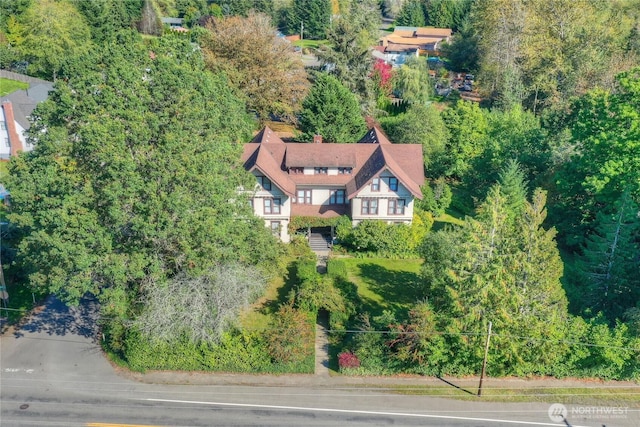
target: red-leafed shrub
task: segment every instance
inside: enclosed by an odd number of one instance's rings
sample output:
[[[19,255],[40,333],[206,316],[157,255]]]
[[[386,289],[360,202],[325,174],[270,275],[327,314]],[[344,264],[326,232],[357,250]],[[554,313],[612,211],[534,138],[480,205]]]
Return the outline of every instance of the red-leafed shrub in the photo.
[[[338,355],[339,366],[341,369],[350,368],[356,368],[360,367],[360,361],[354,353],[347,351],[348,352],[343,352]]]
[[[382,93],[386,95],[390,94],[392,89],[392,66],[384,61],[380,59],[375,61],[371,75],[372,79],[377,82]]]

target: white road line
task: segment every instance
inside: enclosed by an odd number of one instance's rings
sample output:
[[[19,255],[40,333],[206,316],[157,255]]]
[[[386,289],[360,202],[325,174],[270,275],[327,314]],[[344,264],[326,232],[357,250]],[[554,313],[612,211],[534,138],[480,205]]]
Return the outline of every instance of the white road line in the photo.
[[[447,419],[453,420],[476,421],[529,425],[542,426],[566,427],[566,424],[521,421],[496,419],[452,416],[426,414],[404,413],[356,410],[303,407],[252,404],[193,401],[162,399],[149,398],[140,400],[171,403],[197,404],[204,405],[241,407],[271,409],[292,410],[343,413],[370,415],[401,416],[408,417],[426,418]],[[576,425],[572,427],[589,427],[587,426],[578,426]]]
[[[11,373],[22,372],[26,372],[27,374],[31,374],[35,372],[35,370],[33,369],[15,368],[6,368],[5,367],[4,372]]]

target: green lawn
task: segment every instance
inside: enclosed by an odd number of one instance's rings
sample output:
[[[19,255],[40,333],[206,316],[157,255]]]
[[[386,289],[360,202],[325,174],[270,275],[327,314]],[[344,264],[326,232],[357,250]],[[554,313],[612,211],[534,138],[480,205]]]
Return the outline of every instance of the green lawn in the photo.
[[[294,259],[289,259],[287,272],[284,277],[276,277],[271,280],[263,296],[242,313],[240,321],[242,327],[248,330],[262,330],[271,320],[272,315],[277,312],[281,304],[286,302],[288,295],[293,288],[294,282]]]
[[[4,78],[0,78],[0,96],[4,96],[17,90],[22,89],[27,89],[30,85],[27,83],[21,82]]]
[[[399,317],[403,317],[413,304],[425,296],[419,291],[420,278],[419,274],[422,260],[417,259],[403,260],[381,259],[383,258],[362,259],[350,258],[344,259],[348,272],[348,279],[357,286],[358,293],[363,302],[363,311],[369,312],[373,316],[378,316],[385,310],[391,310]]]
[[[302,47],[300,48],[307,49],[318,49],[320,46],[328,44],[328,40],[320,40],[302,39],[304,40],[299,40],[292,42],[293,46]]]

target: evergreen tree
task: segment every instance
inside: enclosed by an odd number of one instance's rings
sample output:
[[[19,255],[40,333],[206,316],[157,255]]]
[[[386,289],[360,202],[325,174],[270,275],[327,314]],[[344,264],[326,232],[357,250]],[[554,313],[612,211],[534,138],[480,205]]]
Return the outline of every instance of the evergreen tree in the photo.
[[[79,10],[84,16],[91,30],[92,39],[97,43],[101,43],[105,41],[121,30],[133,27],[135,23],[140,20],[144,4],[144,0],[103,0],[99,1],[89,0],[72,0]]]
[[[640,222],[638,205],[633,201],[629,193],[625,192],[615,204],[612,213],[599,212],[597,216],[597,225],[594,232],[587,239],[582,254],[577,263],[579,269],[575,286],[582,291],[585,308],[593,315],[602,312],[612,323],[621,318],[626,310],[635,307],[640,301],[640,279],[638,275],[640,268]]]
[[[331,4],[330,0],[293,0],[293,4],[286,18],[288,34],[300,34],[302,29],[302,37],[306,39],[324,39],[331,20]]]
[[[521,216],[526,203],[527,203],[527,183],[523,172],[519,164],[516,160],[510,160],[499,175],[499,180],[501,192],[505,197],[508,212],[510,217],[515,218]]]
[[[300,128],[304,133],[303,137],[308,141],[312,140],[314,135],[320,134],[326,142],[355,142],[366,132],[366,125],[359,108],[357,98],[333,76],[325,73],[318,73],[309,93],[303,103],[303,109],[301,113]]]
[[[370,77],[373,65],[373,58],[369,50],[369,45],[362,43],[360,39],[362,28],[357,25],[347,16],[336,19],[327,34],[328,45],[321,48],[318,53],[318,58],[330,69],[330,73],[336,77],[342,84],[358,96],[360,106],[363,111],[369,114],[373,114],[374,104],[374,90],[373,83]]]
[[[403,5],[395,21],[396,25],[403,26],[409,26],[422,27],[426,25],[426,15],[423,2],[420,0],[407,0]]]
[[[492,340],[493,355],[489,367],[490,372],[500,375],[511,373],[523,374],[542,373],[564,356],[566,348],[558,347],[548,339],[562,339],[567,315],[566,300],[560,283],[562,264],[554,239],[555,231],[542,228],[545,217],[545,194],[539,190],[535,192],[531,203],[526,202],[519,215],[512,215],[500,185],[495,185],[490,190],[485,201],[480,207],[475,218],[467,218],[460,229],[440,231],[429,237],[423,246],[424,265],[422,271],[426,286],[425,292],[438,314],[439,330],[465,332],[463,336],[453,336],[446,338],[450,349],[461,365],[472,366],[481,359],[482,340],[478,337],[486,333],[486,323],[492,320],[496,336]]]

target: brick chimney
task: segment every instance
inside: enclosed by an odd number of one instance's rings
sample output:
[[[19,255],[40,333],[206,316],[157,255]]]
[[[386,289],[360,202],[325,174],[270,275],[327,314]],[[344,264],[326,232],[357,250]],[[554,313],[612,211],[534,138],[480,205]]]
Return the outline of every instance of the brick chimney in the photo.
[[[313,139],[313,143],[322,143],[323,141],[322,135],[314,135]]]

